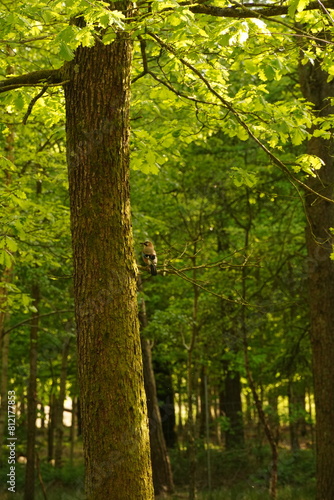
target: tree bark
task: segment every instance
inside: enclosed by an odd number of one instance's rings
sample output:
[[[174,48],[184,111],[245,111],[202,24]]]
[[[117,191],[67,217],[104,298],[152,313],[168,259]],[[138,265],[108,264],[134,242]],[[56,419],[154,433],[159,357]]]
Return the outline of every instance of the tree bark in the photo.
[[[308,283],[311,325],[311,338],[313,361],[314,388],[316,412],[317,496],[317,500],[326,500],[334,498],[334,434],[333,430],[334,414],[334,395],[333,391],[334,369],[334,338],[333,334],[334,314],[334,262],[329,258],[332,251],[333,239],[330,230],[334,225],[334,204],[323,200],[311,193],[306,193],[305,204],[307,221],[306,232],[306,241],[308,257]],[[333,113],[334,109],[330,104],[330,100],[334,95],[334,81],[327,82],[328,74],[321,70],[319,61],[315,60],[314,64],[309,64],[300,67],[300,82],[304,97],[313,103],[315,115],[323,117]],[[334,186],[333,140],[325,140],[320,137],[312,137],[308,144],[307,152],[322,158],[325,164],[317,173],[316,177],[310,177],[308,184],[311,188],[329,198],[333,198]]]
[[[30,348],[29,353],[30,365],[27,404],[28,402],[27,415],[27,450],[26,454],[27,458],[25,479],[24,500],[34,500],[35,494],[35,452],[36,430],[37,406],[37,346],[39,322],[38,312],[33,314],[30,332]],[[32,292],[33,304],[37,310],[40,299],[40,292],[38,283],[32,286]]]
[[[98,42],[91,48],[78,47],[73,61],[67,65],[65,93],[67,122],[67,151],[69,178],[72,240],[74,263],[74,286],[77,332],[79,376],[86,477],[87,500],[138,498],[145,500],[153,498],[146,402],[144,387],[136,292],[136,268],[133,249],[129,192],[129,109],[132,44],[127,33],[120,32],[112,44],[105,46]]]

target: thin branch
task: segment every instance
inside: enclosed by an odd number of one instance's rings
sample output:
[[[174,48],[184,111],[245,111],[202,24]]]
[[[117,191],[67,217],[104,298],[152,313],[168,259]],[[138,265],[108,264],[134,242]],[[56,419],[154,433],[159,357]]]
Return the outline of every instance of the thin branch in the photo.
[[[28,38],[29,39],[15,40],[4,40],[0,39],[0,43],[7,44],[23,44],[32,42],[42,40],[49,38],[51,38],[51,35],[44,35],[44,36]]]
[[[176,50],[169,44],[165,42],[155,34],[148,31],[148,35],[155,39],[159,45],[179,59],[179,61],[193,72],[204,84],[208,89],[223,105],[226,108],[231,112],[239,124],[246,130],[248,134],[270,158],[274,164],[282,170],[290,179],[293,184],[296,183],[303,187],[306,190],[328,202],[334,203],[334,200],[327,197],[314,190],[309,186],[294,176],[282,161],[271,152],[256,136],[251,130],[247,123],[242,119],[240,115],[231,104],[214,89],[209,81],[203,76],[201,72],[185,59],[178,56]]]
[[[27,111],[24,116],[22,122],[22,124],[26,125],[28,118],[30,115],[32,111],[33,107],[39,98],[41,98],[46,91],[48,87],[46,84],[39,93],[33,98],[29,104]]]
[[[188,282],[192,284],[206,292],[212,295],[228,302],[240,305],[250,305],[243,302],[242,300],[240,301],[230,299],[220,294],[218,294],[199,284],[198,282],[187,276],[182,272],[184,270],[180,270],[169,264],[171,270],[166,269],[164,270],[170,273],[170,274],[174,274]]]
[[[3,337],[10,332],[15,329],[22,325],[30,323],[33,319],[34,318],[29,318],[27,319],[22,321],[16,324],[4,331],[2,333],[1,337]],[[43,314],[39,314],[39,318],[46,317],[52,315],[65,313],[70,312],[74,313],[74,309],[66,309],[64,310],[60,310],[54,311],[47,313]]]

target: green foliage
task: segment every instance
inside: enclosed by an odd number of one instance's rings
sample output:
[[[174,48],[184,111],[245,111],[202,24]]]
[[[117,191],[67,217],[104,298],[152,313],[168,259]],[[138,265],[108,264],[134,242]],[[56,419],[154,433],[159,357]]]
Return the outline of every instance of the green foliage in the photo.
[[[133,38],[134,50],[131,126],[132,207],[136,249],[140,260],[140,240],[153,239],[158,252],[160,274],[153,279],[142,270],[149,325],[143,334],[153,342],[153,358],[169,365],[175,386],[179,383],[182,397],[186,392],[187,355],[195,326],[197,333],[193,359],[196,381],[202,366],[206,369],[210,386],[221,392],[228,369],[241,373],[244,394],[248,393],[242,347],[246,336],[252,374],[265,399],[270,390],[285,398],[290,381],[301,379],[311,388],[310,348],[307,329],[307,305],[305,295],[306,264],[303,211],[297,192],[264,151],[268,147],[297,179],[316,176],[323,163],[317,156],[306,154],[306,142],[312,137],[331,138],[334,116],[324,118],[313,113],[314,106],[303,99],[298,81],[298,65],[306,69],[319,62],[332,80],[334,73],[332,44],[319,42],[323,28],[332,31],[331,20],[321,11],[306,11],[306,0],[291,0],[287,15],[277,23],[265,17],[249,19],[195,15],[188,7],[173,0],[154,0],[148,9],[140,4],[130,20],[103,1],[69,0],[42,0],[37,2],[3,2],[0,28],[4,49],[0,63],[1,77],[59,67],[72,60],[79,45],[88,49],[96,43],[112,44],[121,30]],[[25,87],[0,95],[3,122],[0,128],[0,204],[1,210],[0,261],[2,297],[1,312],[7,313],[6,328],[11,329],[10,382],[24,393],[22,381],[28,374],[28,318],[36,311],[30,296],[32,284],[38,282],[41,290],[40,314],[72,309],[70,228],[65,157],[65,128],[64,95],[60,86],[50,87],[27,114],[29,107],[41,88]],[[44,404],[57,388],[63,340],[74,335],[73,314],[43,316],[39,347],[38,396]],[[268,476],[268,456],[256,472],[252,455],[229,456],[213,449],[215,476],[226,480],[237,471],[239,482],[252,478],[243,488],[223,490],[224,498],[263,498]],[[305,477],[313,487],[313,457],[303,453],[297,456],[284,455],[279,466],[282,484],[302,487]],[[180,483],[187,477],[186,456],[172,452],[175,480]],[[77,394],[76,361],[73,347],[69,360],[68,393]],[[58,479],[45,463],[41,470],[45,480],[60,479],[65,485],[76,472],[66,468]],[[280,498],[298,498],[296,490],[284,489]],[[307,36],[295,37],[295,20]],[[205,472],[205,452],[199,455],[200,470]],[[228,417],[220,417],[224,431],[230,430]],[[230,6],[225,2],[214,2],[217,7]],[[199,293],[194,315],[195,289]],[[292,419],[307,416],[296,411]]]

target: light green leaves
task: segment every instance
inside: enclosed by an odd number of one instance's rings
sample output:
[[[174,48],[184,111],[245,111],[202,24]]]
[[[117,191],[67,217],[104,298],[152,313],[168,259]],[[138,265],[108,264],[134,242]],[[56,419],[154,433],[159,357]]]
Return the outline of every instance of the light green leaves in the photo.
[[[316,171],[320,169],[324,164],[324,161],[320,158],[314,155],[313,155],[304,154],[299,156],[296,160],[297,161],[297,165],[293,167],[294,171],[297,172],[302,171],[313,177],[316,177]]]

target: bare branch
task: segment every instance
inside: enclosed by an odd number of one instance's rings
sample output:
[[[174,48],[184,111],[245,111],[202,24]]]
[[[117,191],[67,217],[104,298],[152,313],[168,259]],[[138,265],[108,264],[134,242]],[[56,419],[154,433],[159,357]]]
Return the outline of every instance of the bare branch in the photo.
[[[32,111],[34,105],[40,97],[44,96],[43,95],[46,91],[48,87],[47,85],[42,88],[42,89],[31,101],[29,104],[27,111],[23,118],[22,123],[23,124],[25,125],[27,122],[28,118]]]
[[[10,332],[15,329],[22,325],[30,323],[33,319],[34,318],[29,318],[27,319],[22,321],[3,331],[1,337],[3,337]],[[58,310],[43,314],[41,314],[40,313],[39,318],[46,317],[52,315],[65,313],[69,312],[73,313],[75,311],[72,309],[66,309],[64,310]]]

